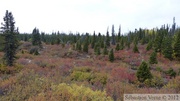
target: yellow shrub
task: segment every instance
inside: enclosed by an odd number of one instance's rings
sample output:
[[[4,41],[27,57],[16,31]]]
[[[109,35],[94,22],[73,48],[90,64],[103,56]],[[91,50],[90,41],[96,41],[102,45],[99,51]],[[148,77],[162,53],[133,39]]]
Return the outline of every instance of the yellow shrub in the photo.
[[[81,85],[82,86],[79,86],[75,84],[70,84],[70,85],[68,84],[62,83],[58,85],[52,85],[51,90],[52,88],[52,92],[51,93],[47,92],[44,92],[39,94],[33,98],[30,98],[29,101],[45,101],[49,100],[58,101],[112,101],[112,99],[111,98],[107,96],[105,91],[101,92],[102,91],[94,91],[89,88],[85,87]],[[40,99],[42,100],[39,100]]]
[[[6,73],[8,69],[7,66],[3,65],[5,64],[0,64],[0,73]]]
[[[168,83],[164,88],[173,89],[177,90],[176,91],[176,93],[180,93],[180,76],[176,76],[178,77],[171,79]]]

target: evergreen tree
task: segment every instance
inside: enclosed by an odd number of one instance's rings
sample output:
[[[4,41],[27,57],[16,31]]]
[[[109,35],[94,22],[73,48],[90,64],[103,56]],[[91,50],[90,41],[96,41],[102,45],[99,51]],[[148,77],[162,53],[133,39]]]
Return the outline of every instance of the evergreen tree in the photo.
[[[109,47],[110,46],[110,42],[109,31],[107,29],[106,38],[106,46]]]
[[[128,40],[127,44],[127,48],[130,49],[130,42]]]
[[[148,65],[144,60],[139,67],[137,71],[136,75],[138,79],[138,81],[143,82],[148,79],[152,79],[153,76],[152,75],[150,71],[150,69]]]
[[[144,35],[143,31],[142,27],[141,29],[140,27],[138,32],[136,28],[136,31],[138,39],[139,40],[141,40],[143,37],[143,33]]]
[[[41,40],[44,42],[46,42],[45,33],[43,31],[41,34]]]
[[[78,42],[77,40],[76,46],[76,50],[81,51],[82,49],[80,39]]]
[[[15,60],[16,56],[15,58],[16,51],[18,47],[19,42],[18,39],[18,34],[19,34],[18,30],[19,29],[15,30],[15,23],[14,18],[11,12],[7,12],[9,11],[7,10],[4,19],[3,17],[4,23],[2,23],[2,27],[1,27],[4,38],[4,42],[5,40],[4,45],[5,43],[4,50],[4,59],[7,65],[9,66],[13,66],[13,64]]]
[[[109,54],[109,61],[112,62],[114,61],[114,53],[112,48]]]
[[[149,63],[152,64],[157,64],[158,63],[157,58],[157,54],[155,50],[151,55],[149,59]]]
[[[145,36],[143,36],[141,44],[144,45],[146,43],[146,39]]]
[[[104,48],[104,40],[102,38],[100,42],[100,47],[103,48]]]
[[[118,51],[120,50],[120,45],[118,44],[120,43],[116,44],[116,49],[115,47],[116,51]]]
[[[61,42],[60,38],[57,38],[57,40],[56,44],[59,45]]]
[[[148,52],[151,48],[152,50],[153,42],[151,41],[149,41],[147,45],[146,49]]]
[[[122,37],[121,39],[120,46],[120,50],[123,50],[124,48],[124,42]]]
[[[133,43],[137,45],[138,43],[138,38],[136,37],[135,37],[133,42],[135,42]]]
[[[163,47],[162,52],[165,58],[167,58],[171,60],[172,60],[173,56],[172,58],[173,51],[172,44],[172,40],[170,36],[168,36],[164,38],[163,41]]]
[[[108,52],[106,44],[105,46],[104,44],[103,55],[108,55]]]
[[[84,52],[88,53],[88,40],[86,39],[83,46],[83,52]]]
[[[51,45],[54,45],[54,40],[51,40]]]
[[[76,35],[73,35],[73,43],[76,43],[77,42],[77,38]]]
[[[98,43],[100,42],[96,43],[94,48],[94,52],[96,55],[100,55],[101,54],[100,49],[100,43]]]
[[[92,38],[91,47],[92,48],[94,48],[96,40],[95,32],[95,30]]]
[[[101,41],[102,38],[101,33],[98,33],[98,41]]]
[[[162,48],[163,34],[162,29],[157,31],[159,32],[157,33],[153,46],[154,44],[154,48],[156,52],[160,52],[161,55],[162,49]]]
[[[100,55],[101,53],[100,47],[97,47],[96,54],[96,55]]]
[[[96,43],[94,47],[94,53],[96,53],[98,47],[98,43]]]
[[[168,74],[170,77],[174,77],[175,78],[176,77],[176,73],[173,68],[169,68],[169,70],[164,73]]]
[[[114,25],[112,25],[112,45],[115,45],[116,43],[115,36]]]
[[[28,41],[28,37],[27,34],[24,34],[24,41]]]
[[[180,30],[178,30],[178,32],[176,34],[174,46],[174,54],[175,58],[178,58],[176,59],[180,60]]]
[[[32,34],[32,44],[34,45],[38,45],[41,49],[42,47],[41,39],[40,35],[39,30],[40,29],[34,28]],[[53,43],[54,45],[54,42]]]
[[[121,26],[120,24],[118,33],[118,37],[117,41],[120,42],[121,36]]]
[[[138,44],[134,44],[133,52],[135,53],[139,53],[139,51],[137,45]]]

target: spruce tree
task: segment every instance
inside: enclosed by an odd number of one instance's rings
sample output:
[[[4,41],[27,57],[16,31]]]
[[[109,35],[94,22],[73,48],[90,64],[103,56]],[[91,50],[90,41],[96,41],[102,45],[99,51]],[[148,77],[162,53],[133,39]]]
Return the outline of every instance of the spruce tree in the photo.
[[[163,41],[163,47],[162,52],[165,58],[167,58],[171,60],[172,60],[173,56],[172,58],[173,51],[172,44],[172,38],[169,36],[168,36],[164,38]]]
[[[76,50],[81,51],[82,49],[80,40],[76,42]]]
[[[6,65],[11,66],[13,66],[13,64],[15,60],[16,56],[15,58],[16,51],[18,47],[19,42],[18,39],[18,34],[19,34],[18,30],[19,29],[15,30],[15,23],[14,18],[12,13],[7,10],[3,19],[4,21],[4,23],[2,23],[2,27],[1,27],[4,38],[4,42],[5,40],[4,45],[5,43],[4,50],[4,59],[6,63]]]
[[[103,55],[108,55],[108,52],[106,44],[105,46],[104,44]]]
[[[102,37],[101,33],[98,33],[98,41],[101,41]]]
[[[121,26],[120,24],[118,33],[118,37],[117,41],[120,42],[121,36]]]
[[[114,61],[114,53],[112,48],[109,54],[109,61],[112,62]]]
[[[176,59],[180,60],[180,30],[178,30],[178,32],[176,34],[174,46],[174,54],[175,58],[178,58]]]
[[[46,42],[45,33],[43,31],[41,34],[41,40],[44,42]]]
[[[134,44],[133,52],[135,53],[139,53],[139,51],[137,45],[138,44]]]
[[[157,34],[153,45],[154,45],[154,48],[156,52],[160,52],[161,55],[162,51],[162,47],[163,35],[163,34],[162,30],[163,29],[159,30]]]
[[[121,39],[120,46],[120,50],[123,50],[124,48],[124,42],[122,37]]]
[[[114,26],[113,24],[112,26],[112,45],[116,45],[115,35]]]
[[[100,49],[100,43],[99,42],[95,44],[94,50],[94,54],[99,55],[101,54]]]
[[[54,45],[54,40],[51,40],[51,45]]]
[[[84,44],[83,45],[83,52],[89,53],[88,52],[88,40],[85,40]]]
[[[95,30],[92,38],[91,47],[92,48],[94,48],[96,40],[95,32]]]
[[[60,38],[57,38],[57,40],[56,44],[59,45],[61,42]]]
[[[32,44],[34,45],[38,45],[41,49],[42,47],[41,39],[40,35],[39,30],[40,29],[34,28],[32,34]],[[52,40],[52,41],[54,45],[54,40]]]
[[[94,53],[96,53],[98,47],[98,43],[96,43],[94,47]]]
[[[151,48],[152,50],[153,42],[151,41],[149,41],[147,45],[146,49],[148,52]]]
[[[102,38],[100,42],[100,47],[103,48],[104,48],[104,40]]]
[[[100,47],[97,47],[96,54],[96,55],[100,55],[101,53]]]
[[[110,46],[110,42],[109,31],[107,29],[106,38],[106,46],[109,47]]]
[[[137,71],[136,75],[138,79],[138,81],[143,82],[148,79],[152,79],[153,76],[152,75],[150,71],[150,69],[148,65],[144,60],[139,67]]]
[[[149,61],[150,64],[157,64],[158,63],[157,58],[157,54],[155,50],[150,56]]]
[[[116,51],[118,51],[120,50],[120,45],[118,44],[120,43],[116,44],[116,49],[115,47]]]
[[[127,44],[127,48],[130,49],[130,42],[128,40]]]
[[[143,46],[146,42],[146,40],[145,35],[142,39],[141,43]]]
[[[173,68],[170,68],[166,71],[164,72],[170,76],[170,77],[174,77],[175,78],[176,77],[176,73]]]
[[[24,41],[28,41],[28,39],[27,34],[24,34]]]

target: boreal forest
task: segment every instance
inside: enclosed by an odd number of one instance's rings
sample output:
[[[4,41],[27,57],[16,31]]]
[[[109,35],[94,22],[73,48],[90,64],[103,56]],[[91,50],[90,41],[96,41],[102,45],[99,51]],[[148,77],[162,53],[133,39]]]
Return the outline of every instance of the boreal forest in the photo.
[[[0,101],[123,101],[123,94],[176,94],[180,93],[180,28],[176,26],[175,18],[172,17],[172,24],[164,24],[159,28],[155,26],[153,29],[148,29],[138,28],[127,33],[121,33],[121,26],[115,26],[113,25],[104,30],[104,32],[84,33],[63,33],[58,31],[51,33],[42,32],[41,29],[36,28],[32,28],[32,33],[21,33],[16,25],[16,18],[8,9],[3,17],[3,21],[0,28]],[[114,27],[118,27],[120,29],[115,31]]]

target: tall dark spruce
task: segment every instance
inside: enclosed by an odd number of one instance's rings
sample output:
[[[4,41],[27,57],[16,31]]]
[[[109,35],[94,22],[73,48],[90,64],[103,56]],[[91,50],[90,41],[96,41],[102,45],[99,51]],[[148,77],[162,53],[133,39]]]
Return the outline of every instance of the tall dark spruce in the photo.
[[[15,25],[15,23],[14,18],[12,13],[7,10],[6,11],[4,18],[3,17],[4,23],[2,23],[2,25],[1,30],[5,39],[3,40],[5,40],[4,47],[4,58],[6,65],[11,66],[13,66],[13,64],[16,58],[15,55],[16,55],[16,51],[18,47],[19,42],[18,40],[18,36],[19,32],[18,31],[18,27],[16,30]]]

